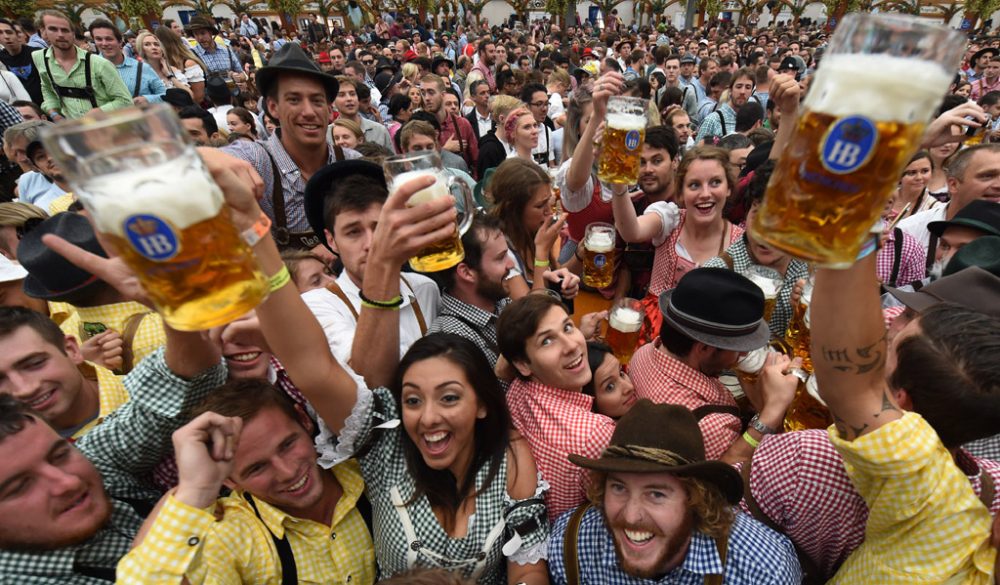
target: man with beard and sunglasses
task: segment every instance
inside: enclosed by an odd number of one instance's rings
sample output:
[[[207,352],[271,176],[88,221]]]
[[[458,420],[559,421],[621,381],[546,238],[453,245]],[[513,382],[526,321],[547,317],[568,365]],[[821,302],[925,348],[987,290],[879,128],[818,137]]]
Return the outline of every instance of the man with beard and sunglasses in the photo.
[[[641,399],[619,422],[609,444],[599,459],[570,454],[569,459],[575,464],[590,471],[589,502],[562,516],[553,526],[548,557],[552,584],[607,585],[634,583],[640,578],[663,583],[696,584],[798,584],[802,573],[791,542],[741,512],[734,512],[730,505],[739,500],[742,483],[738,471],[719,461],[707,461],[696,417],[687,409],[678,405],[657,405]]]

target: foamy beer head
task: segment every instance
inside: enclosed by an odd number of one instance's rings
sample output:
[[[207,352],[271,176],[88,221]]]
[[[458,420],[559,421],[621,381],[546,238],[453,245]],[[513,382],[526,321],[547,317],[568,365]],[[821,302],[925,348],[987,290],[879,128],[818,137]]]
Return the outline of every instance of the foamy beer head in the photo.
[[[609,317],[609,326],[623,333],[630,333],[639,331],[642,325],[643,319],[642,313],[634,309],[626,307],[618,307],[612,311]]]
[[[641,303],[637,300],[625,297],[615,302],[609,312],[609,325],[606,336],[606,341],[621,364],[625,365],[629,362],[638,344],[640,332],[644,321],[644,316]]]
[[[958,32],[911,18],[850,14],[838,25],[836,33],[813,80],[791,140],[772,175],[762,208],[757,213],[751,228],[755,238],[789,254],[824,266],[841,267],[852,265],[871,226],[875,223],[903,168],[918,147],[925,128],[948,87],[964,47]]]
[[[603,230],[596,230],[587,234],[585,241],[585,247],[590,251],[598,253],[607,253],[613,251],[615,241],[614,234]]]
[[[390,192],[394,193],[398,190],[400,186],[414,179],[421,177],[428,176],[435,179],[435,183],[430,186],[415,193],[407,200],[407,207],[413,207],[439,198],[448,197],[452,197],[445,179],[437,172],[433,170],[413,170],[401,174],[394,177],[390,186]]]
[[[766,346],[749,352],[737,363],[736,368],[741,372],[752,374],[758,373],[762,370],[769,352],[769,347]]]
[[[604,134],[602,138],[600,156],[598,162],[598,178],[605,183],[633,184],[638,181],[640,159],[647,121],[647,100],[639,98],[611,97],[608,103]]]

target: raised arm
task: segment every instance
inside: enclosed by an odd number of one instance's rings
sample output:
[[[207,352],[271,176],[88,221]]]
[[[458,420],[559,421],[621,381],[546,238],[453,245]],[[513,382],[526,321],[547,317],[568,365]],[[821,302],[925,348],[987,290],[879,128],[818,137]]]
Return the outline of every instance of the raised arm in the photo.
[[[402,264],[424,247],[449,237],[454,231],[456,213],[452,198],[443,198],[415,207],[407,207],[406,202],[412,194],[433,184],[434,180],[429,177],[419,177],[404,185],[388,198],[381,212],[368,256],[362,287],[362,292],[366,298],[377,301],[386,301],[400,296],[400,273]],[[399,351],[400,310],[374,308],[362,303],[353,342],[350,364],[353,370],[364,378],[369,387],[385,386],[389,384],[400,358]]]
[[[591,175],[594,161],[594,151],[593,144],[599,127],[605,121],[608,98],[613,95],[619,95],[624,85],[624,78],[618,72],[607,72],[599,78],[595,84],[592,101],[593,112],[589,122],[580,136],[569,167],[567,171],[566,180],[567,189],[571,192],[580,190]]]
[[[769,158],[777,160],[790,142],[796,126],[799,105],[801,94],[801,88],[793,76],[785,74],[774,76],[769,91],[769,97],[781,113],[781,121]]]
[[[649,242],[663,231],[663,222],[660,215],[654,213],[637,216],[636,211],[628,194],[626,185],[614,185],[613,190],[613,199],[612,203],[615,227],[623,239],[629,243]]]
[[[895,402],[885,379],[885,368],[887,351],[886,330],[882,318],[879,293],[879,283],[876,276],[876,253],[871,253],[847,270],[818,269],[810,308],[811,334],[811,355],[820,392],[831,412],[841,437],[847,440],[853,440],[901,417],[902,411]]]

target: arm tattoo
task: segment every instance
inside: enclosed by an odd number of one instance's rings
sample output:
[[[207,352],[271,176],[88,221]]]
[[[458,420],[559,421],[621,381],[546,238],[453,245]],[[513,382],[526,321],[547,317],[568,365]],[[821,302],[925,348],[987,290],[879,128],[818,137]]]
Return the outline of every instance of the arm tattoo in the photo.
[[[830,363],[833,368],[841,372],[860,375],[869,373],[883,366],[885,361],[885,353],[883,349],[885,345],[885,334],[879,340],[871,344],[850,349],[846,348],[831,348],[823,346],[821,350],[822,359]]]

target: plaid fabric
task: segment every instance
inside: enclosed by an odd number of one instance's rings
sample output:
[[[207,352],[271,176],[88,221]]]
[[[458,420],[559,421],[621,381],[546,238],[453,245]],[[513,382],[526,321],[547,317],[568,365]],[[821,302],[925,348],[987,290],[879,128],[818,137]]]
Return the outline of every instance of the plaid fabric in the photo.
[[[149,103],[158,103],[162,102],[166,89],[164,84],[151,66],[144,64],[139,89],[139,96],[145,97]],[[131,95],[136,85],[136,76],[139,72],[138,60],[130,57],[125,57],[124,61],[115,67]]]
[[[870,512],[863,543],[844,563],[830,583],[912,583],[943,582],[958,576],[964,584],[990,584],[997,552],[989,544],[992,520],[988,510],[981,503],[932,428],[918,413],[907,412],[902,417],[852,441],[843,440],[832,426],[828,431],[831,441],[843,458],[848,475],[868,504]]]
[[[612,536],[600,511],[594,508],[585,513],[580,524],[577,559],[581,585],[620,585],[653,584],[704,585],[707,575],[723,573],[726,585],[758,585],[799,584],[802,577],[798,561],[793,547],[787,539],[744,514],[737,514],[728,539],[725,567],[723,567],[714,538],[694,531],[683,563],[657,580],[640,580],[626,574],[621,570]],[[563,542],[570,515],[565,513],[554,525],[548,561],[552,585],[566,584],[566,560],[563,556]]]
[[[166,340],[161,317],[144,305],[130,301],[90,307],[76,307],[76,313],[62,323],[60,328],[68,335],[72,335],[82,343],[91,336],[84,332],[84,324],[98,324],[122,334],[129,318],[136,314],[144,314],[132,340],[133,364],[137,364],[143,359],[165,344]]]
[[[217,72],[230,72],[243,73],[243,67],[238,56],[229,47],[221,47],[216,44],[212,52],[207,51],[199,44],[195,44],[192,49],[196,55],[200,58],[207,68],[207,73]]]
[[[784,277],[785,285],[780,289],[775,307],[768,324],[772,337],[783,337],[787,328],[788,323],[792,316],[792,309],[790,297],[796,281],[808,277],[808,265],[801,260],[793,258],[788,264]],[[733,261],[732,271],[742,272],[757,264],[751,256],[747,246],[747,237],[745,232],[742,237],[726,249]],[[705,267],[729,268],[726,263],[720,256],[709,260],[702,265]]]
[[[505,298],[497,304],[494,312],[490,313],[460,300],[446,293],[442,293],[440,310],[437,317],[428,330],[428,334],[439,332],[452,333],[470,340],[483,352],[491,365],[495,366],[499,355],[497,343],[496,322],[501,311],[511,302],[509,298]]]
[[[17,124],[23,122],[23,118],[20,113],[20,112],[5,102],[0,101],[0,131],[5,132],[7,128]]]
[[[926,247],[921,247],[920,243],[906,232],[902,232],[903,240],[897,277],[895,286],[909,284],[922,279],[926,271]],[[892,269],[895,257],[895,234],[893,229],[888,236],[878,251],[876,259],[876,271],[880,282],[889,284],[892,274]]]
[[[812,560],[825,578],[831,577],[843,562],[863,541],[869,510],[848,476],[842,459],[834,447],[826,430],[807,430],[798,432],[767,436],[753,454],[750,475],[750,490],[760,510]],[[961,448],[955,456],[955,462],[965,475],[977,496],[981,493],[983,475],[990,475],[996,485],[1000,485],[1000,463],[977,458]],[[995,493],[991,508],[993,514],[1000,513],[1000,493]],[[744,499],[739,505],[746,513],[751,511]]]
[[[386,422],[399,419],[400,413],[395,399],[387,388],[379,388],[371,391],[361,386],[358,400],[339,437],[338,451],[362,452],[359,458],[373,510],[376,540],[375,547],[381,579],[411,568],[407,553],[417,546],[413,566],[441,567],[470,577],[482,554],[485,566],[476,583],[497,585],[506,584],[507,558],[523,556],[538,548],[544,553],[549,532],[541,493],[545,487],[541,481],[535,496],[525,500],[512,500],[507,493],[507,457],[503,458],[497,474],[484,491],[490,468],[485,464],[476,471],[475,515],[469,520],[467,536],[452,539],[443,530],[425,495],[413,498],[416,486],[406,464],[403,449],[403,426],[376,428]],[[389,490],[396,487],[413,526],[418,543],[411,542],[406,535],[399,512],[393,504]],[[522,544],[507,556],[501,549],[513,535],[513,529],[535,519],[536,525],[521,535]],[[500,537],[487,547],[489,532],[505,522]],[[320,444],[320,450],[328,449],[330,444]]]
[[[273,157],[281,175],[280,179],[284,197],[287,220],[287,228],[292,232],[313,232],[305,217],[304,204],[304,194],[306,182],[300,171],[283,146],[280,139],[280,128],[265,141],[254,142],[247,140],[239,140],[223,148],[224,152],[251,163],[264,181],[264,195],[260,202],[262,210],[273,220],[274,216],[273,196],[274,174],[269,152]],[[356,159],[362,156],[354,149],[343,149],[345,159]],[[328,142],[328,164],[336,161],[335,151]]]
[[[219,364],[189,381],[173,375],[163,360],[163,350],[158,350],[125,378],[125,385],[133,398],[74,444],[92,462],[103,477],[105,488],[114,505],[110,523],[83,544],[45,552],[19,552],[0,549],[0,585],[31,585],[107,583],[81,574],[74,570],[74,564],[89,567],[114,568],[120,557],[127,552],[142,520],[123,500],[155,501],[162,494],[145,481],[153,467],[169,451],[172,433],[186,420],[183,414],[202,401],[207,394],[225,381],[225,369]]]
[[[674,288],[680,279],[689,269],[690,261],[680,263],[677,248],[686,217],[686,210],[680,210],[680,222],[663,243],[656,245],[654,257],[653,273],[649,288],[649,293],[656,296],[668,289]],[[730,230],[730,238],[724,247],[728,247],[739,241],[744,231],[742,227],[731,225]],[[653,211],[647,210],[647,214]],[[689,266],[678,266],[684,264]]]
[[[721,137],[736,132],[736,112],[728,102],[724,102],[715,111],[705,114],[694,141],[699,142],[707,136],[717,136]],[[720,119],[720,113],[724,123]]]
[[[991,460],[996,462],[1000,462],[1000,434],[968,443],[964,447],[968,452],[978,458]]]
[[[599,457],[608,444],[615,427],[614,420],[593,412],[593,397],[584,394],[550,387],[534,381],[517,379],[511,384],[507,394],[507,402],[514,425],[529,443],[539,472],[552,486],[545,497],[550,521],[586,501],[587,471],[569,462],[568,455],[573,454],[594,458]]]
[[[370,585],[375,581],[374,551],[371,536],[355,504],[365,488],[357,461],[347,461],[333,468],[332,472],[343,488],[343,494],[337,504],[330,526],[290,516],[259,499],[254,499],[260,514],[260,520],[240,493],[221,499],[225,516],[217,523],[211,511],[194,509],[170,497],[143,543],[126,555],[118,565],[118,582],[142,584],[178,583],[185,574],[192,583],[281,584],[281,568],[272,534],[287,538],[293,553],[300,582]]]
[[[670,404],[679,404],[691,410],[707,405],[737,406],[732,394],[715,378],[708,377],[684,364],[661,349],[661,342],[657,339],[636,351],[629,366],[629,375],[633,382],[638,397],[648,399],[655,403]],[[720,413],[712,413],[699,420],[708,459],[718,459],[741,434],[741,422],[736,416]]]

